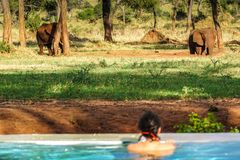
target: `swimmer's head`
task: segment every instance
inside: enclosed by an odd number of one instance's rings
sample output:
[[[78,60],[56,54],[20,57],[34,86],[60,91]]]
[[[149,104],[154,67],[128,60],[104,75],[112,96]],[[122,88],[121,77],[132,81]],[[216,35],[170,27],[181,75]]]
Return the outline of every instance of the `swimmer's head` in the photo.
[[[147,113],[146,111],[140,119],[138,125],[139,130],[141,130],[142,134],[147,138],[154,138],[154,136],[157,137],[157,136],[160,131],[161,127],[161,123],[160,119],[157,114],[152,113],[154,112],[149,111]]]

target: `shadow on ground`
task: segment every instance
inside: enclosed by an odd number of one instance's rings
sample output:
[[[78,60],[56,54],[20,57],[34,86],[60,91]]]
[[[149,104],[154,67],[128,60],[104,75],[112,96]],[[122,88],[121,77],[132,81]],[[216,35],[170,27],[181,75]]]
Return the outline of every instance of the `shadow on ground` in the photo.
[[[214,98],[227,98],[240,97],[240,79],[229,76],[213,76],[207,72],[202,75],[198,75],[185,72],[161,74],[143,75],[122,72],[112,73],[92,73],[85,70],[76,71],[67,73],[22,73],[0,74],[0,98],[3,99],[71,99],[75,98],[80,99],[99,99],[122,100],[141,100],[177,99],[183,99]]]

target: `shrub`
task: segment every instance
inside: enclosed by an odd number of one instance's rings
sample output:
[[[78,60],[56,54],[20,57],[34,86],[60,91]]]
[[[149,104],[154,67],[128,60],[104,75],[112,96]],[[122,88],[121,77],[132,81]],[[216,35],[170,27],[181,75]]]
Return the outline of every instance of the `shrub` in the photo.
[[[132,22],[132,20],[134,16],[134,11],[130,8],[125,7],[125,22],[128,23]],[[119,15],[118,13],[117,19],[121,21],[123,21],[123,16],[122,11]]]
[[[160,17],[164,18],[169,19],[171,18],[171,14],[168,12],[164,11],[159,8],[157,8],[156,11],[157,16]]]
[[[73,72],[73,75],[71,74],[73,76],[72,79],[72,83],[79,83],[86,84],[90,82],[91,78],[90,72],[94,67],[94,65],[87,65],[89,66],[85,66],[81,67],[81,69],[77,71]]]
[[[48,12],[55,11],[56,9],[57,4],[56,0],[46,0],[42,2],[42,5],[44,9]]]
[[[226,12],[228,9],[228,2],[225,0],[220,0],[219,3],[220,1],[220,5]]]
[[[94,14],[96,19],[100,19],[102,16],[102,3],[101,2],[97,4],[94,8]]]
[[[9,5],[11,12],[19,11],[18,10],[18,1],[16,0],[11,0],[9,1]]]
[[[84,9],[77,14],[77,18],[83,20],[90,20],[90,21],[95,19],[95,17],[94,8],[88,8]]]
[[[202,118],[196,113],[192,113],[188,115],[189,117],[189,119],[188,124],[179,124],[173,127],[176,128],[177,128],[177,132],[180,133],[208,133],[221,132],[225,132],[223,123],[217,122],[216,116],[212,113],[208,113],[207,117],[203,118]]]
[[[11,50],[10,45],[7,44],[3,42],[0,42],[0,53],[10,53]]]
[[[33,32],[37,30],[40,26],[42,23],[42,21],[40,17],[38,12],[34,11],[31,11],[28,16],[27,20],[26,21],[26,28],[27,28],[31,31]]]
[[[187,14],[186,9],[187,11],[187,5],[186,7],[185,3],[180,3],[177,9],[177,13],[176,18],[178,20],[185,20],[183,19],[187,18]]]
[[[196,23],[207,18],[206,14],[205,16],[203,12],[200,12],[199,15],[193,17],[193,18],[195,22]]]
[[[236,127],[231,127],[230,130],[231,133],[240,133],[240,129]]]
[[[104,59],[100,61],[99,62],[99,66],[103,68],[107,67],[108,65],[105,59]]]
[[[163,28],[168,29],[168,30],[172,29],[172,23],[167,23],[165,24],[164,24]]]

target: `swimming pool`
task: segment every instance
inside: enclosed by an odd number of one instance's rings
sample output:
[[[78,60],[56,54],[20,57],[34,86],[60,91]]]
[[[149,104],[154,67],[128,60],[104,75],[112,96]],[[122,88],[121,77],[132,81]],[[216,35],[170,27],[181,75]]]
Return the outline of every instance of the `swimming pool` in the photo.
[[[20,135],[0,136],[0,159],[3,160],[33,160],[37,159],[44,160],[116,160],[123,160],[138,159],[140,155],[129,154],[126,149],[127,144],[137,139],[137,135],[121,134],[119,135]],[[162,157],[161,160],[240,160],[240,134],[163,134],[162,139],[175,139],[177,143],[177,151],[171,156]]]

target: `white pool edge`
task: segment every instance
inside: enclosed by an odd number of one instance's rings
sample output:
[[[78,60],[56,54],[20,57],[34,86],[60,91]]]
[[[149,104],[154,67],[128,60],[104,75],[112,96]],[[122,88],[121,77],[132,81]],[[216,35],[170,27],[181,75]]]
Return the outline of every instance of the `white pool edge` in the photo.
[[[122,143],[123,142],[128,142],[137,141],[139,134],[18,134],[16,135],[0,135],[0,142],[11,143],[31,143],[40,144],[65,145],[69,145],[90,144],[117,145]],[[192,134],[186,133],[163,133],[160,135],[163,140],[171,139],[177,142],[177,143],[186,142],[217,142],[238,141],[240,142],[240,134],[238,133],[196,133]]]

